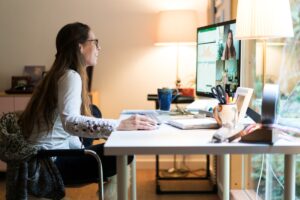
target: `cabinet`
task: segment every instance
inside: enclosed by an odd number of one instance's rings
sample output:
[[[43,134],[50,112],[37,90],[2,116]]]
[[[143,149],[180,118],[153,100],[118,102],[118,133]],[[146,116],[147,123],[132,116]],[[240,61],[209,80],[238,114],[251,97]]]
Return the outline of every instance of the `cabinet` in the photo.
[[[4,92],[0,92],[0,117],[4,114],[2,113],[18,111],[24,110],[31,97],[31,95],[29,94],[5,94]],[[6,171],[6,164],[0,160],[0,172]]]
[[[0,116],[4,115],[3,114],[3,113],[8,112],[19,111],[24,110],[31,97],[30,95],[9,95],[1,93],[0,94]]]

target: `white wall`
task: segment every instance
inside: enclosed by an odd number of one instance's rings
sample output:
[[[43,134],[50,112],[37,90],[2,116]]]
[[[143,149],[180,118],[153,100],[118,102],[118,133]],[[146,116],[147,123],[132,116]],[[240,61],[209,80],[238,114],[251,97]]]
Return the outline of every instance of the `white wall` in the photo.
[[[54,60],[55,50],[55,38],[59,29],[67,23],[79,21],[89,24],[100,40],[100,44],[102,48],[98,64],[95,69],[93,81],[93,89],[100,92],[100,105],[105,117],[118,117],[120,111],[125,108],[143,108],[153,109],[154,103],[146,101],[148,93],[156,93],[157,88],[165,86],[173,87],[175,79],[176,52],[170,48],[153,46],[154,40],[156,13],[161,10],[170,9],[194,9],[199,11],[199,25],[206,25],[207,17],[207,0],[91,0],[87,1],[75,0],[28,0],[24,1],[14,0],[0,0],[0,77],[0,92],[10,87],[11,75],[22,75],[23,65],[45,65],[48,70]],[[183,76],[193,76],[195,68],[195,47],[189,47],[182,53],[181,66],[184,70]]]

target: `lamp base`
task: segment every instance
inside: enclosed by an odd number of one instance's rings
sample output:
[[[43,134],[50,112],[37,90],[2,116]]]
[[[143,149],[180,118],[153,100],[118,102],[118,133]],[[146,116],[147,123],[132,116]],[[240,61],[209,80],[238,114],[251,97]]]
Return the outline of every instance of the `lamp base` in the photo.
[[[177,89],[179,89],[181,86],[181,82],[180,78],[177,78],[175,82],[176,88]]]
[[[268,144],[273,145],[278,139],[278,133],[271,128],[263,127],[261,128],[256,130],[246,135],[242,136],[240,141],[242,142],[249,143],[257,143]]]

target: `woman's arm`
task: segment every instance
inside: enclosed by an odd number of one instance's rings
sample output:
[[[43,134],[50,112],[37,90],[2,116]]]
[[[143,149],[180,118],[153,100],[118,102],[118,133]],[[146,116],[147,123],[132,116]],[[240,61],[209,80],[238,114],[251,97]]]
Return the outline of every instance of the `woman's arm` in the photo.
[[[149,118],[144,116],[139,115],[135,115],[123,120],[118,124],[117,120],[109,119],[101,119],[92,117],[82,116],[80,111],[81,107],[81,98],[82,82],[80,77],[78,73],[70,69],[59,81],[58,100],[58,109],[64,130],[70,134],[79,136],[83,137],[100,138],[106,138],[110,135],[112,131],[117,130],[151,130],[156,129],[156,122]]]
[[[82,81],[80,76],[76,71],[70,70],[63,75],[59,81],[58,94],[58,109],[64,130],[70,134],[85,137],[101,138],[105,138],[109,136],[112,131],[116,128],[117,124],[117,120],[105,119],[100,119],[81,115],[81,107],[82,99],[81,101]]]

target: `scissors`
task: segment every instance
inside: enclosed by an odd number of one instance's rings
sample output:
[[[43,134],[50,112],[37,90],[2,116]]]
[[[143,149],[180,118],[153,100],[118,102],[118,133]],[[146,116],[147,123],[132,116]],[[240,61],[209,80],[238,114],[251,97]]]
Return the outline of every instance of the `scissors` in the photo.
[[[213,95],[220,103],[220,104],[224,104],[228,103],[226,101],[226,93],[222,86],[220,85],[215,86],[217,87],[213,87],[212,86],[211,91]]]

